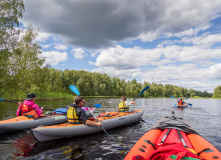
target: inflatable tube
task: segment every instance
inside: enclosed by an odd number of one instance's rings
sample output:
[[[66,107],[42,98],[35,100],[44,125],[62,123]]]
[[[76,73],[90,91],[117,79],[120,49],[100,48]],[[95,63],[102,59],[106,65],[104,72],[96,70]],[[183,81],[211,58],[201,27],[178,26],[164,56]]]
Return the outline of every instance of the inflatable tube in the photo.
[[[73,124],[65,123],[63,124],[50,126],[40,127],[36,128],[32,130],[32,133],[34,137],[37,141],[45,141],[57,139],[73,137],[77,136],[81,136],[95,133],[100,132],[104,131],[103,130],[101,126],[93,126],[81,124]],[[143,113],[143,110],[138,110],[128,113],[120,112],[119,114],[111,116],[99,117],[98,118],[99,121],[101,121],[103,128],[106,130],[112,129],[118,127],[134,122],[138,120],[142,117]],[[90,119],[93,120],[95,119]]]
[[[177,117],[172,114],[172,116],[166,116],[162,119],[150,130],[141,137],[132,148],[127,155],[124,160],[147,160],[152,159],[156,160],[161,159],[172,159],[171,157],[177,156],[182,157],[188,157],[185,159],[210,160],[221,160],[221,153],[210,143],[201,136],[182,118]]]

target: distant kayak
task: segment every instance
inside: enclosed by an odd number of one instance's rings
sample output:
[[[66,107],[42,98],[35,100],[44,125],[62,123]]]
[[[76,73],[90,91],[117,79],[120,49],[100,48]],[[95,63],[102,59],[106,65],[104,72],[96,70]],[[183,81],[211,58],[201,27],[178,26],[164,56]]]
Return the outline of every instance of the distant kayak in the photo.
[[[63,124],[62,124],[50,126],[39,127],[32,130],[32,133],[34,137],[37,141],[44,141],[73,137],[78,136],[82,136],[95,133],[102,132],[103,130],[101,126],[93,126],[81,124],[73,124],[65,123]],[[125,125],[129,123],[133,123],[141,118],[143,114],[143,110],[136,110],[132,112],[110,112],[104,116],[99,116],[97,117],[99,121],[101,121],[103,128],[106,130],[112,129],[118,127]],[[93,118],[89,120],[95,121],[95,119]]]
[[[185,108],[189,106],[186,102],[184,105],[176,105],[176,107],[181,108]]]
[[[152,159],[150,160],[173,159],[178,159],[203,160],[211,160],[216,159],[221,160],[221,153],[210,143],[201,136],[182,118],[177,117],[173,114],[170,116],[166,116],[162,119],[150,130],[141,137],[136,143],[127,155],[124,160],[147,160]]]

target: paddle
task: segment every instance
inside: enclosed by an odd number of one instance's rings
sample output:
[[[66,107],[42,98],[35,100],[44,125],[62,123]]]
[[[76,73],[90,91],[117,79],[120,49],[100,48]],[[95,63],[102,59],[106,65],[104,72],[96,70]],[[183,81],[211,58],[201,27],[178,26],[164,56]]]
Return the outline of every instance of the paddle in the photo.
[[[3,99],[0,99],[0,101],[4,101],[13,103],[17,103],[18,105],[18,102],[15,102]]]
[[[18,102],[11,101],[3,99],[0,99],[0,101],[2,101],[14,103],[18,104]],[[49,109],[44,107],[43,108],[47,110],[54,111],[53,109]]]
[[[75,85],[71,85],[70,88],[73,92],[79,96],[80,96],[80,92],[79,91]],[[93,116],[97,121],[98,123],[98,120],[90,109],[86,104],[85,102],[86,107],[89,109],[89,110]],[[110,136],[107,132],[103,127],[101,124],[101,126],[102,128],[107,135],[108,136]],[[100,107],[101,107],[101,106],[100,105]]]
[[[133,101],[139,97],[143,92],[149,88],[149,86],[146,86],[137,96]]]

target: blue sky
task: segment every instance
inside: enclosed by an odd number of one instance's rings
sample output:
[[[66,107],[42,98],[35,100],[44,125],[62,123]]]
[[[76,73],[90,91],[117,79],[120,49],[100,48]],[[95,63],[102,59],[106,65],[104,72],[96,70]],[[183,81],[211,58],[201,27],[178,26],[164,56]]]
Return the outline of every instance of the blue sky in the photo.
[[[171,0],[140,0],[136,1],[126,0],[67,0],[63,1],[55,0],[24,0],[25,6],[25,11],[23,17],[20,21],[25,27],[32,23],[35,28],[39,28],[39,36],[34,40],[41,44],[43,53],[38,56],[41,58],[46,57],[46,63],[57,69],[63,70],[67,69],[72,70],[86,70],[92,72],[106,73],[111,76],[115,76],[127,80],[136,79],[140,82],[146,81],[152,83],[171,84],[189,89],[192,88],[199,91],[206,91],[212,93],[217,86],[221,85],[221,0],[213,0],[212,4],[210,0],[187,0],[183,1]]]

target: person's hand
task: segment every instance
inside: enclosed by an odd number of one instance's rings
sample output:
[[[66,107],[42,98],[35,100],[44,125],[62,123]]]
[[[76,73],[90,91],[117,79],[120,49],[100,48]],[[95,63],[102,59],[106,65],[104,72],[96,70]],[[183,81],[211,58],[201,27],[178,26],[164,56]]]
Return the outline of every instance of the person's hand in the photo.
[[[100,126],[103,124],[99,121],[98,123],[97,121],[97,125]]]
[[[22,102],[18,102],[18,105],[21,106],[22,104]]]
[[[135,102],[133,101],[129,102],[132,104],[135,104]]]

